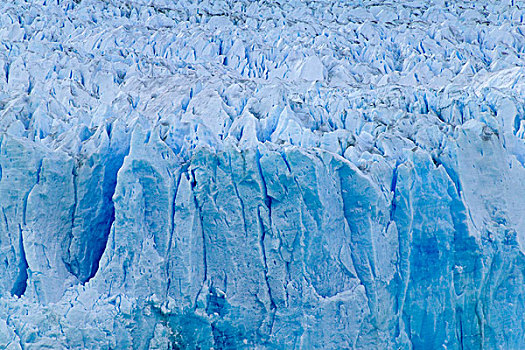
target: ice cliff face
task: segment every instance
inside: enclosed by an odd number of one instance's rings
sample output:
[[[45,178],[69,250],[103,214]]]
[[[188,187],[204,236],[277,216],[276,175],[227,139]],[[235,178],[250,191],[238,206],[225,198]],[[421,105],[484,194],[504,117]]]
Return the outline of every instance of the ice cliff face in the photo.
[[[524,349],[525,345],[525,6],[519,1],[444,1],[274,2],[83,0],[19,0],[0,3],[0,349],[29,349]]]

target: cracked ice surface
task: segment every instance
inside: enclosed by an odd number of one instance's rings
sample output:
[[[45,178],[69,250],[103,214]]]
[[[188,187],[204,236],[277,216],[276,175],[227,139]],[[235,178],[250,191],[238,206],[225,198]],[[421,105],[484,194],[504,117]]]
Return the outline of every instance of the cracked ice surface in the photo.
[[[13,0],[0,3],[0,341],[0,348],[11,349],[212,349],[525,349],[525,12],[521,1],[292,1],[288,2],[128,0]]]

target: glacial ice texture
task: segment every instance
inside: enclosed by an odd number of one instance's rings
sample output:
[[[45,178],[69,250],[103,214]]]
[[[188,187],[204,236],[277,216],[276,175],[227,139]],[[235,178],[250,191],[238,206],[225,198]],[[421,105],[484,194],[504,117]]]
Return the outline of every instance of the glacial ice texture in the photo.
[[[13,0],[0,3],[0,349],[525,349],[525,4],[521,1],[327,1]]]

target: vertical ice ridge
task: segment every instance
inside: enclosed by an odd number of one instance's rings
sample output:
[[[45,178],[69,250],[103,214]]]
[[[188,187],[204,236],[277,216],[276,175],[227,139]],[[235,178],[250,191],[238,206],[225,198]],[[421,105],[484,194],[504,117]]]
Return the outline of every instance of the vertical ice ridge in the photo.
[[[78,203],[78,188],[77,179],[78,173],[77,175],[76,167],[73,167],[71,175],[72,179],[74,195],[73,196],[73,204],[71,208],[70,218],[71,222],[71,230],[68,237],[69,244],[73,238],[73,231],[75,224],[75,213],[77,209]],[[73,267],[72,267],[70,263],[71,255],[70,243],[68,246],[65,263],[66,267],[71,274],[75,275],[77,274]]]
[[[268,195],[268,191],[265,179],[263,174],[262,167],[260,161],[262,156],[261,151],[257,148],[255,158],[257,166],[258,174],[261,180],[261,189],[263,193],[264,200],[265,206],[266,206],[268,210],[269,222],[270,228],[273,228],[272,221],[272,197]]]
[[[195,207],[197,212],[198,219],[200,223],[200,227],[202,238],[202,252],[203,274],[202,283],[196,295],[194,303],[194,308],[197,309],[198,307],[198,301],[201,294],[208,280],[208,266],[206,236],[203,221],[202,210],[199,204],[197,197],[196,191],[197,179],[193,170],[190,170],[190,178],[191,190]]]
[[[98,273],[100,260],[106,249],[109,236],[115,220],[115,207],[113,199],[117,184],[117,175],[123,164],[123,160],[127,154],[119,157],[118,156],[113,159],[114,164],[109,164],[106,169],[105,175],[104,191],[104,200],[108,201],[106,205],[110,206],[109,214],[109,218],[107,218],[107,227],[102,236],[102,239],[98,247],[94,246],[93,248],[95,252],[91,263],[90,272],[84,283],[86,283]],[[105,180],[107,176],[109,179]]]
[[[171,284],[170,262],[169,261],[172,247],[173,243],[173,237],[175,229],[175,217],[177,193],[181,182],[182,176],[184,176],[185,170],[181,167],[178,171],[177,178],[173,185],[173,195],[171,199],[172,203],[171,204],[170,220],[169,237],[165,256],[166,262],[166,278],[167,282],[166,291],[166,295],[168,295]],[[172,174],[169,175],[172,176]]]
[[[261,252],[263,263],[265,281],[271,305],[270,305],[272,314],[276,312],[277,306],[273,296],[268,274],[269,274],[265,243],[267,231],[273,231],[272,218],[272,197],[268,195],[268,191],[265,179],[263,173],[263,168],[261,164],[261,160],[262,154],[258,148],[255,153],[255,161],[261,186],[260,187],[264,201],[264,205],[267,209],[269,226],[270,227],[266,228],[261,217],[260,207],[257,207],[257,215],[260,233],[259,244],[259,248]],[[273,326],[273,321],[270,331],[271,334]]]
[[[266,253],[265,242],[266,230],[264,227],[263,222],[260,216],[260,212],[258,208],[258,220],[260,227],[260,233],[259,244],[262,256],[263,263],[264,267],[264,276],[266,284],[271,305],[270,306],[273,313],[277,307],[273,297],[268,275],[268,266]],[[271,329],[270,332],[271,334]]]
[[[29,190],[25,195],[23,199],[22,218],[22,225],[25,227],[27,223],[26,217],[27,215],[27,209],[28,199],[31,193],[34,188],[40,181],[40,176],[42,169],[42,159],[39,159],[39,160],[36,167],[35,174],[35,181],[31,188]]]
[[[396,163],[393,170],[392,179],[390,189],[391,194],[392,192],[392,196],[390,210],[390,220],[393,221],[395,215],[396,207],[396,190],[398,175],[398,168],[400,164],[396,161]]]
[[[231,154],[228,154],[228,163],[229,169],[232,179],[232,183],[235,193],[236,196],[239,202],[241,207],[242,219],[244,231],[245,234],[248,235],[247,222],[244,202],[243,200],[239,194],[239,192],[236,180],[233,177],[233,170],[231,162]],[[245,169],[242,170],[245,171]]]
[[[372,314],[376,315],[378,311],[378,302],[375,285],[374,257],[369,254],[373,252],[372,240],[371,238],[372,222],[371,213],[373,204],[367,201],[374,199],[373,191],[365,179],[358,180],[362,176],[347,163],[342,162],[338,171],[340,186],[342,193],[344,216],[350,230],[351,240],[351,255],[358,277],[365,288],[368,299],[368,303]],[[360,222],[363,224],[363,227],[357,224]]]
[[[23,230],[21,225],[19,225],[19,250],[20,254],[19,261],[19,272],[11,290],[11,294],[21,297],[25,292],[27,287],[28,273],[28,266],[25,251],[23,240]]]
[[[23,196],[22,218],[22,222],[18,224],[18,249],[19,253],[18,262],[18,274],[11,290],[11,294],[15,295],[19,297],[23,295],[26,292],[28,279],[28,265],[25,248],[23,240],[23,233],[27,223],[27,209],[29,196],[35,187],[40,181],[40,176],[42,169],[42,159],[39,159],[36,165],[35,176],[35,181],[27,193]]]
[[[410,174],[408,166],[412,163],[407,164],[403,164],[397,167],[397,172],[395,192],[394,198],[395,202],[395,211],[393,217],[398,227],[398,233],[399,257],[397,269],[399,274],[400,282],[400,287],[397,293],[396,314],[398,321],[397,325],[399,334],[404,334],[410,339],[411,335],[410,326],[410,321],[406,322],[405,314],[405,306],[411,271],[410,270],[410,261],[412,241],[412,228],[414,212],[412,204],[412,192],[407,190],[406,183]]]

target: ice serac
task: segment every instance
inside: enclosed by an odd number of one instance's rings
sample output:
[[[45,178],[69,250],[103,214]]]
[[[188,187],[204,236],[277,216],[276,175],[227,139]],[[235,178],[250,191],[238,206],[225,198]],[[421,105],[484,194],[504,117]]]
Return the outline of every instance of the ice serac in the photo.
[[[83,283],[92,278],[98,269],[100,259],[105,249],[110,230],[115,216],[112,198],[115,191],[118,170],[122,165],[123,159],[128,150],[129,141],[118,137],[121,131],[118,125],[109,124],[104,127],[100,127],[84,144],[81,149],[82,158],[77,161],[73,174],[74,188],[75,192],[73,196],[75,201],[74,207],[71,216],[71,230],[66,243],[66,256],[64,260],[69,272],[76,276]]]
[[[1,2],[0,6],[0,349],[525,349],[525,72],[523,65],[525,11],[517,1],[361,1],[347,2],[189,1],[67,0]]]
[[[131,139],[129,153],[125,158],[117,177],[117,184],[113,197],[115,216],[107,244],[112,249],[106,249],[102,256],[94,283],[100,282],[104,287],[108,286],[108,293],[118,293],[125,290],[134,295],[145,297],[149,294],[165,295],[168,281],[164,272],[165,268],[162,263],[166,261],[171,234],[173,200],[176,183],[176,166],[173,152],[160,140],[158,130],[146,131],[139,125],[134,129]]]
[[[29,194],[37,180],[40,158],[28,142],[20,141],[8,135],[2,135],[0,150],[2,154],[1,161],[2,175],[0,182],[2,197],[2,237],[1,241],[2,247],[2,277],[0,281],[2,288],[2,296],[10,293],[21,296],[27,287],[27,263],[24,257],[23,231],[22,230],[26,216],[27,200]]]
[[[413,346],[417,348],[436,348],[443,344],[456,348],[476,348],[481,346],[481,324],[478,313],[478,289],[482,278],[481,251],[474,237],[469,234],[465,207],[444,167],[440,165],[436,167],[429,156],[421,152],[415,152],[406,163],[399,166],[396,184],[394,219],[397,223],[400,240],[401,281],[403,291],[399,296],[400,321]]]

